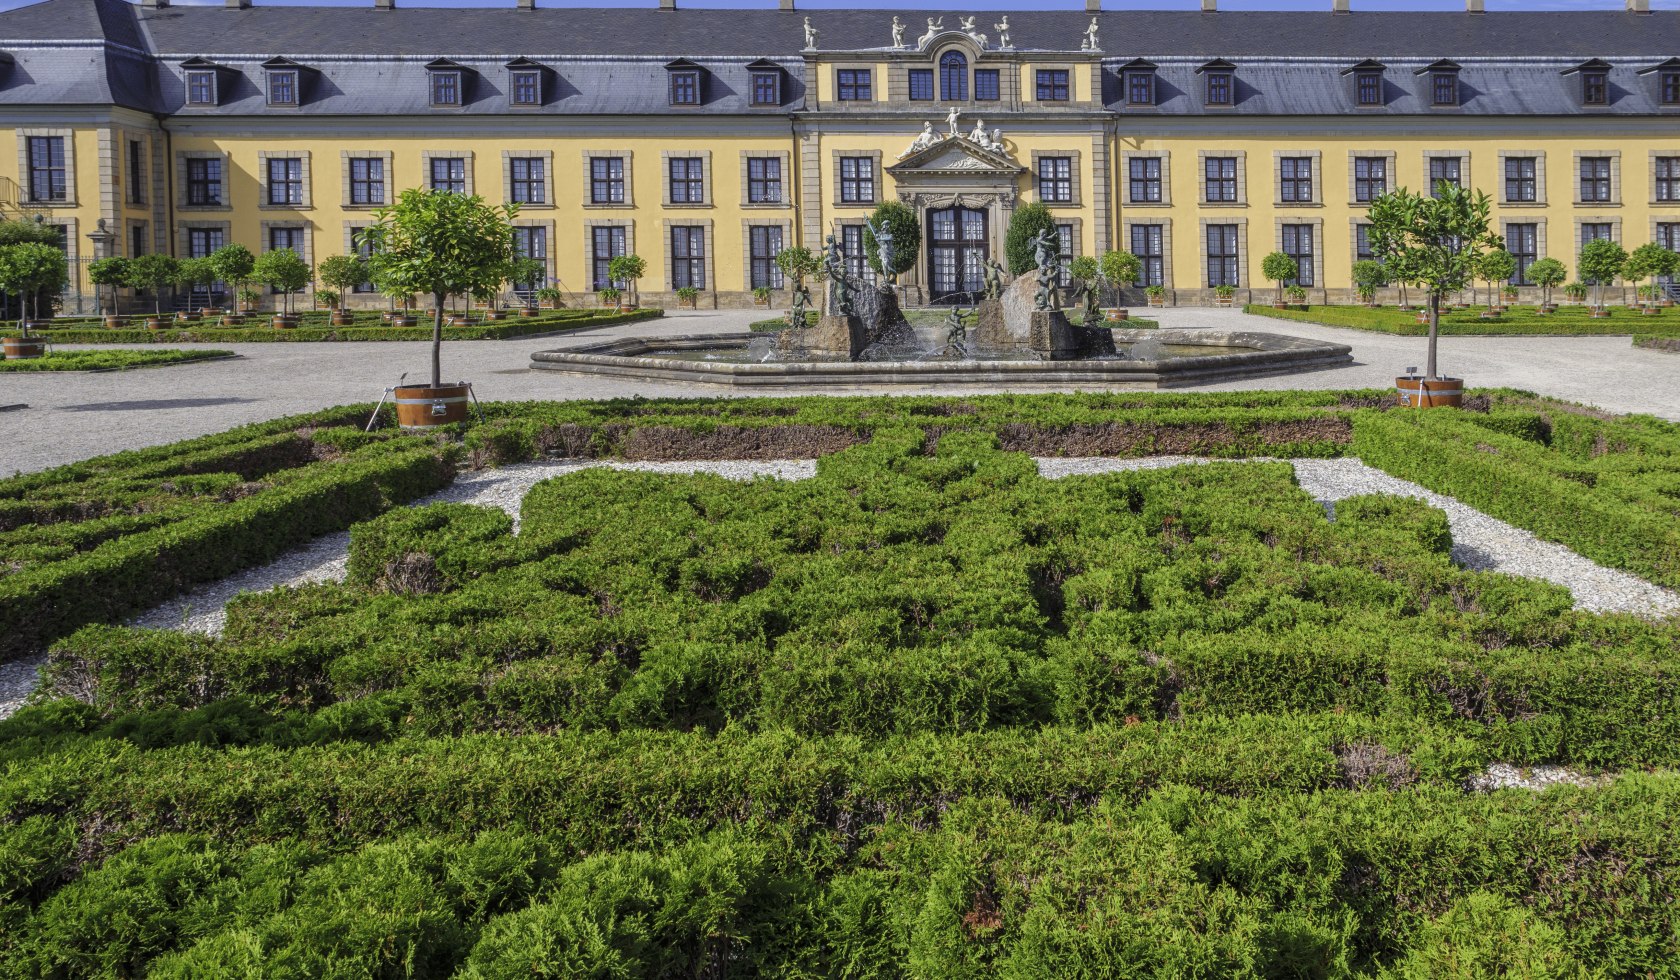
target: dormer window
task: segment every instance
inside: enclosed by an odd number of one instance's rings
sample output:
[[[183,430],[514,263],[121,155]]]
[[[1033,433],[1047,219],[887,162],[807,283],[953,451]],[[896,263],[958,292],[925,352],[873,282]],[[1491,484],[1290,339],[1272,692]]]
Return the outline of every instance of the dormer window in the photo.
[[[1222,59],[1216,59],[1199,67],[1196,71],[1204,76],[1204,105],[1212,107],[1226,107],[1233,106],[1235,85],[1234,80],[1235,65]]]
[[[445,108],[459,107],[465,104],[466,68],[461,65],[446,59],[439,59],[426,65],[429,77],[429,103],[432,107]]]
[[[219,78],[220,66],[203,58],[194,57],[182,63],[185,83],[185,98],[187,106],[215,106],[219,104]]]
[[[540,64],[525,58],[519,58],[505,64],[509,74],[508,89],[508,98],[510,106],[525,107],[535,107],[543,104],[543,77],[546,71]]]
[[[1435,107],[1456,107],[1460,105],[1459,76],[1460,66],[1452,61],[1443,59],[1417,71],[1417,75],[1429,75],[1430,104]]]
[[[1680,58],[1672,58],[1662,63],[1638,70],[1637,74],[1641,76],[1657,74],[1657,95],[1660,104],[1665,107],[1680,107]]]
[[[271,106],[296,106],[298,102],[298,72],[294,69],[277,69],[268,71],[267,104]]]
[[[1580,82],[1580,101],[1583,106],[1608,106],[1610,102],[1609,93],[1609,78],[1610,64],[1600,59],[1593,59],[1566,70],[1562,74],[1578,74]]]
[[[761,60],[747,66],[750,76],[750,101],[752,106],[778,106],[782,104],[781,89],[782,72],[780,66],[767,60]]]
[[[1125,65],[1121,68],[1126,96],[1126,105],[1133,107],[1147,107],[1155,105],[1155,75],[1157,67],[1154,63],[1139,59]]]
[[[684,58],[669,63],[665,66],[668,73],[668,103],[673,106],[699,106],[702,102],[702,72],[700,66]]]
[[[1352,74],[1354,81],[1355,104],[1362,108],[1380,107],[1385,104],[1383,91],[1385,66],[1379,62],[1368,59],[1342,71],[1343,76]]]

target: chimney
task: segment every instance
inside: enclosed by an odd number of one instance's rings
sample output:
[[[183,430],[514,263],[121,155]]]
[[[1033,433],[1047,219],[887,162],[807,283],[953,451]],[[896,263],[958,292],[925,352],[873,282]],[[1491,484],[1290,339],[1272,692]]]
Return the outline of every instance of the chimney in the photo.
[[[374,8],[377,10],[394,10],[396,6],[395,0],[374,0]]]
[[[794,0],[779,0],[779,9],[785,11],[791,11],[795,9]]]
[[[251,8],[252,0],[224,0],[225,9],[235,10]]]
[[[1217,11],[1217,0],[1201,0],[1201,9],[1203,13],[1212,13]]]
[[[1469,13],[1480,14],[1485,12],[1485,5],[1484,0],[1466,0],[1466,11]]]
[[[1651,13],[1650,0],[1626,0],[1626,10],[1632,13],[1647,14]]]
[[[1345,14],[1350,12],[1350,0],[1332,0],[1332,13]]]
[[[676,10],[676,4],[675,0],[660,0],[659,7],[662,10]]]
[[[144,8],[153,8],[151,9],[165,8],[170,5],[169,0],[141,0],[141,6]]]
[[[536,0],[517,0],[516,5],[517,9],[526,10],[536,10]]]
[[[1086,12],[1091,13],[1100,13],[1102,8],[1101,5],[1101,0],[1086,0],[1085,7]]]

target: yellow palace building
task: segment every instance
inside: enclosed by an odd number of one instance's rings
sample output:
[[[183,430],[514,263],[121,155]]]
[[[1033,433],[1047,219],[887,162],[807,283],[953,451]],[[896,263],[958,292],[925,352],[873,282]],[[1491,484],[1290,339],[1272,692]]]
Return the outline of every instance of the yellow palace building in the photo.
[[[1498,227],[1521,266],[1550,255],[1572,266],[1581,243],[1597,237],[1680,246],[1680,12],[1648,12],[1647,0],[1626,0],[1627,10],[1483,13],[1475,0],[1463,12],[1371,13],[1331,0],[1318,12],[1172,11],[922,11],[750,9],[548,9],[520,0],[500,9],[281,6],[175,6],[164,0],[47,0],[0,14],[0,110],[16,152],[0,152],[0,212],[57,226],[77,271],[65,309],[94,308],[84,265],[95,256],[164,252],[188,258],[236,241],[255,251],[291,247],[312,263],[353,248],[353,233],[405,187],[436,187],[520,204],[520,248],[547,263],[548,281],[579,302],[605,282],[610,257],[632,251],[648,261],[643,300],[670,304],[678,287],[699,289],[701,307],[750,305],[754,287],[781,285],[772,258],[783,247],[837,237],[855,261],[863,219],[883,200],[908,203],[923,219],[922,259],[902,279],[910,302],[937,302],[978,288],[983,258],[1000,254],[1011,214],[1026,202],[1044,202],[1056,215],[1068,256],[1124,249],[1143,258],[1141,286],[1161,285],[1175,304],[1207,303],[1217,285],[1263,290],[1260,260],[1272,250],[1295,255],[1314,301],[1347,299],[1368,201],[1389,189],[1456,181],[1490,193]],[[383,303],[369,286],[354,302]]]

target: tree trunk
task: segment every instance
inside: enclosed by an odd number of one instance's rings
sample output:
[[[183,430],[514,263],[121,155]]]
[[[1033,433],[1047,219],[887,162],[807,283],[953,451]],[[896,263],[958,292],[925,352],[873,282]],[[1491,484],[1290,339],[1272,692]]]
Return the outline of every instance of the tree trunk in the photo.
[[[431,383],[434,388],[441,386],[441,345],[443,334],[443,312],[444,296],[443,292],[434,292],[434,328],[433,333]]]
[[[1440,312],[1440,293],[1432,289],[1429,300],[1430,310],[1430,323],[1427,348],[1426,371],[1425,378],[1429,380],[1435,379],[1437,375],[1437,346]]]

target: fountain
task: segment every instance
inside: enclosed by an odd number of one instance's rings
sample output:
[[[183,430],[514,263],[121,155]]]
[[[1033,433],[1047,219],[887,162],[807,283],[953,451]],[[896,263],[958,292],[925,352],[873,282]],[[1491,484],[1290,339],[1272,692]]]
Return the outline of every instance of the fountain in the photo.
[[[941,323],[913,324],[904,314],[890,280],[874,287],[847,273],[833,235],[828,238],[824,257],[825,299],[815,326],[792,326],[775,334],[719,334],[627,339],[532,354],[532,368],[643,379],[740,385],[1017,384],[1077,384],[1110,387],[1165,387],[1309,370],[1352,362],[1348,346],[1266,333],[1108,328],[1100,325],[1093,295],[1085,295],[1085,316],[1075,325],[1056,304],[1056,283],[1060,273],[1053,239],[1046,232],[1034,243],[1037,267],[1005,285],[1003,269],[993,261],[986,270],[986,294],[973,311],[974,328],[970,329],[960,308],[952,308]],[[797,286],[791,323],[803,324],[810,293]],[[871,227],[885,258],[892,250],[889,230]]]

